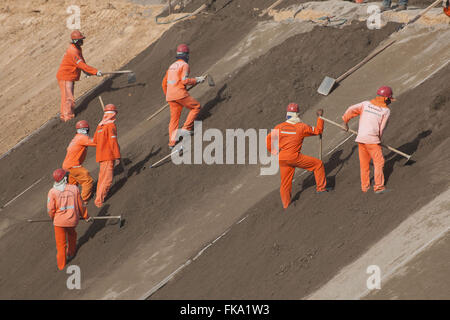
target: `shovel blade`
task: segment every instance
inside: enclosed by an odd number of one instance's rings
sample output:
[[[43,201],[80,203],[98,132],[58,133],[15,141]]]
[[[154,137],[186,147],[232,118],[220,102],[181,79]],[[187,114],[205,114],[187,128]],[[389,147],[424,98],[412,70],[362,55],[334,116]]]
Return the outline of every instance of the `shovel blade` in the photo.
[[[136,82],[136,77],[135,73],[129,73],[128,76],[128,83],[131,84]]]
[[[337,81],[333,78],[326,76],[323,80],[317,91],[319,93],[326,96],[327,95],[330,93],[334,86],[336,82]]]
[[[207,76],[208,84],[210,87],[214,87],[215,86],[215,82],[212,76],[210,75]]]

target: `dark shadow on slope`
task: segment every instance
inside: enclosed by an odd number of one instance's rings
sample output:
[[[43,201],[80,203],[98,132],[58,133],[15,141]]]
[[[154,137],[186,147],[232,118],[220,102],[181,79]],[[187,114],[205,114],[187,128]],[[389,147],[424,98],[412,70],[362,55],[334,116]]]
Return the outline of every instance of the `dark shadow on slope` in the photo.
[[[98,232],[106,226],[107,220],[95,220],[84,234],[78,241],[77,252],[76,254],[78,254],[80,248],[91,239],[93,239]],[[110,206],[109,204],[105,204],[101,209],[97,216],[106,216],[106,212],[107,213]]]
[[[136,175],[140,174],[142,170],[145,165],[149,160],[160,152],[161,148],[159,148],[155,151],[153,151],[153,146],[150,151],[144,159],[134,165],[125,173],[125,167],[133,162],[127,158],[122,159],[120,164],[114,168],[114,176],[118,176],[123,175],[110,189],[107,196],[106,195],[105,201],[112,197],[116,193],[125,185],[129,177],[136,173]]]
[[[227,89],[227,84],[224,84],[219,90],[214,98],[206,103],[201,109],[200,113],[198,115],[196,120],[201,121],[202,121],[210,117],[211,115],[210,111],[220,103],[229,99],[231,97],[223,92]]]
[[[348,161],[356,150],[357,146],[353,146],[349,155],[341,159],[343,151],[342,149],[335,152],[331,155],[328,161],[324,165],[326,174],[338,168],[334,175],[327,175],[327,187],[331,187],[334,189],[336,185],[336,177],[343,167],[343,164]],[[315,179],[313,174],[310,174],[307,178],[303,180],[302,189],[296,193],[292,199],[291,203],[293,203],[299,199],[302,192],[311,187],[315,186]]]
[[[417,150],[421,140],[427,137],[432,134],[432,130],[426,130],[419,133],[413,141],[404,144],[397,149],[403,152],[413,156],[411,160],[407,161],[406,165],[413,165],[415,162],[413,158],[414,154]],[[397,154],[391,151],[385,158],[390,158],[385,164],[384,169],[385,181],[386,185],[389,179],[389,178],[393,172],[395,163],[397,162],[406,161],[404,157]]]
[[[137,175],[141,173],[148,161],[153,157],[157,155],[161,151],[161,147],[160,147],[155,151],[153,151],[153,147],[152,147],[149,154],[142,160],[141,161],[137,163],[128,170],[127,175],[128,178],[135,174]]]

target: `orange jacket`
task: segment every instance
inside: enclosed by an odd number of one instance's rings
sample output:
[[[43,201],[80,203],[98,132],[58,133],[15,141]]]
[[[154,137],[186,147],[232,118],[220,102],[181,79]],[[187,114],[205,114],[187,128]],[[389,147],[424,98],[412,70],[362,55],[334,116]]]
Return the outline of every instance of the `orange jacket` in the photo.
[[[67,171],[73,167],[81,166],[84,161],[86,157],[87,151],[87,146],[97,146],[87,135],[83,134],[77,133],[70,143],[67,149],[67,153],[63,163],[62,168]]]
[[[49,190],[47,204],[48,213],[53,222],[54,226],[63,227],[76,227],[81,216],[84,220],[88,218],[87,209],[83,205],[78,187],[74,185],[66,184],[64,191],[60,191],[54,188]]]
[[[77,48],[74,44],[71,44],[67,50],[64,56],[56,76],[58,80],[71,81],[78,81],[80,78],[81,70],[93,75],[97,74],[98,70],[86,64],[84,58],[82,54],[82,50]]]
[[[119,159],[121,158],[120,150],[117,139],[117,131],[115,123],[112,122],[104,124],[102,120],[98,126],[94,135],[93,141],[96,145],[96,162]]]
[[[322,134],[324,125],[324,121],[318,117],[317,121],[317,125],[315,128],[301,122],[294,124],[287,122],[279,123],[274,129],[275,131],[273,137],[271,132],[266,139],[266,143],[268,151],[275,155],[279,150],[279,160],[292,160],[296,158],[300,152],[302,147],[303,139],[309,136]],[[278,150],[272,150],[272,139],[278,137]]]
[[[189,94],[186,88],[187,85],[194,85],[197,83],[195,78],[189,78],[189,74],[190,70],[189,66],[184,60],[180,59],[171,65],[167,71],[162,83],[162,87],[165,95],[166,95],[166,101],[173,101],[182,99],[190,95]]]

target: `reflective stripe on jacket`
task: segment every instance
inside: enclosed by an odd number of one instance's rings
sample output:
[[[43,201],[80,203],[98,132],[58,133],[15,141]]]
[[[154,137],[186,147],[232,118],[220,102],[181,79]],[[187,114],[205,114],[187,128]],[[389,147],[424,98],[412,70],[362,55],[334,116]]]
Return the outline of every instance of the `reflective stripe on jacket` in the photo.
[[[269,134],[266,139],[266,143],[268,151],[275,155],[279,150],[279,160],[292,160],[296,158],[301,151],[303,140],[306,137],[320,134],[323,132],[324,122],[322,119],[318,118],[316,127],[312,127],[306,124],[301,122],[294,124],[287,122],[280,123],[274,128],[274,132]],[[278,150],[272,150],[272,139],[276,139],[278,136]]]
[[[71,44],[64,55],[56,76],[58,80],[71,81],[78,81],[80,78],[81,70],[93,75],[97,74],[98,70],[86,64],[84,58],[82,54],[82,50],[77,48],[74,44]]]
[[[186,88],[187,85],[196,85],[196,78],[189,78],[189,74],[190,70],[189,65],[183,60],[179,59],[171,65],[167,71],[162,83],[163,90],[166,96],[166,101],[173,101],[182,99],[190,95],[189,94]]]
[[[78,187],[74,185],[66,184],[64,191],[60,191],[54,188],[50,189],[48,196],[47,207],[49,216],[53,219],[53,225],[60,227],[76,227],[81,216],[84,220],[88,218],[86,206],[84,208]]]

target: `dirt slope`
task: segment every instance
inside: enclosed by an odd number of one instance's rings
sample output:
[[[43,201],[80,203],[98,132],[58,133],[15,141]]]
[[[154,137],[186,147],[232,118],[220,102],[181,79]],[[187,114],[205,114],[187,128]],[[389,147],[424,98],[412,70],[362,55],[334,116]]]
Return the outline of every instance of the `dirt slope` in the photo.
[[[248,212],[249,217],[234,228],[214,246],[153,296],[154,299],[298,299],[307,296],[327,281],[341,268],[363,253],[371,244],[393,229],[410,214],[428,202],[450,185],[448,172],[450,140],[448,134],[450,127],[450,118],[445,110],[450,107],[450,93],[441,85],[450,81],[450,67],[448,66],[419,87],[400,96],[397,102],[393,104],[390,124],[385,134],[385,140],[394,143],[406,142],[400,148],[403,152],[413,153],[415,163],[407,166],[401,165],[401,159],[388,152],[385,170],[388,188],[393,192],[380,196],[369,193],[363,196],[359,189],[359,167],[356,144],[349,142],[335,151],[325,163],[329,183],[335,186],[335,191],[326,195],[315,195],[313,177],[302,178],[295,182],[293,192],[295,202],[285,213],[281,208],[278,191],[275,191]],[[442,296],[443,292],[437,292],[427,298]]]
[[[228,50],[238,44],[258,24],[252,9],[242,11],[240,5],[257,2],[233,1],[216,15],[204,14],[176,25],[124,67],[136,70],[138,83],[130,86],[121,76],[108,81],[78,104],[77,115],[95,124],[101,117],[98,95],[102,95],[104,101],[119,104],[118,129],[125,167],[117,171],[110,197],[102,211],[89,206],[91,215],[123,215],[126,220],[123,228],[99,223],[79,226],[79,251],[72,263],[81,266],[83,275],[83,291],[67,291],[65,284],[67,274],[56,271],[53,232],[48,224],[23,224],[23,219],[45,217],[44,207],[46,194],[51,185],[48,174],[63,161],[66,146],[73,135],[73,127],[55,121],[8,156],[0,160],[0,179],[9,183],[0,185],[1,204],[6,202],[42,177],[41,182],[1,212],[0,239],[0,297],[8,298],[135,298],[140,296],[236,221],[244,212],[236,211],[236,191],[252,201],[257,195],[238,188],[248,179],[253,179],[259,170],[258,166],[176,166],[169,163],[154,170],[144,168],[167,153],[167,113],[163,113],[150,124],[141,121],[164,103],[160,83],[167,66],[173,61],[173,45],[184,41],[191,45],[191,70],[193,75],[201,74],[223,59]],[[305,109],[321,100],[315,91],[325,73],[340,74],[361,60],[396,28],[392,24],[380,30],[369,31],[362,22],[341,30],[316,28],[310,33],[295,35],[234,73],[218,75],[217,87],[208,91],[192,90],[204,107],[200,117],[205,128],[269,128],[283,119],[283,107],[288,100],[299,101]],[[280,229],[279,200],[275,191],[250,211],[263,213],[251,216],[262,225],[243,225],[250,247],[259,236],[255,230],[271,231]],[[291,224],[286,231],[286,243],[302,243],[297,237],[300,215],[288,214],[284,223]],[[398,223],[403,217],[387,216],[373,228],[365,245],[369,245],[387,225]],[[326,225],[322,219],[329,219],[329,213],[316,216],[307,216],[312,230],[319,228],[331,235],[330,229],[338,224]],[[300,195],[301,199],[289,212],[300,209],[308,210],[315,199],[311,188]],[[348,163],[353,169],[344,180],[339,174],[339,184],[353,186],[357,178],[354,168],[356,162],[354,155]],[[335,154],[327,169],[336,168],[351,151],[351,145],[347,145],[342,154]],[[413,142],[418,133],[417,128],[412,128],[392,143]],[[86,165],[96,177],[97,171],[91,150]],[[413,193],[418,204],[431,196],[416,197],[423,189],[417,188]],[[396,181],[406,173],[396,169],[389,180]],[[282,296],[286,293],[275,286],[266,292],[274,292],[273,296]],[[426,139],[444,139],[435,131]],[[439,191],[441,181],[437,178],[437,184],[430,192]],[[345,237],[348,227],[335,237]],[[315,232],[306,236],[312,239],[318,236]],[[324,213],[330,202],[322,203]],[[232,245],[243,246],[237,239]],[[413,113],[401,120],[407,122]],[[434,150],[433,145],[423,152]],[[222,252],[231,252],[231,246]],[[434,111],[441,117],[441,110]],[[342,47],[343,42],[352,45]],[[187,289],[181,285],[183,294]],[[264,224],[273,220],[273,225]],[[264,268],[256,273],[263,274]],[[445,123],[445,115],[440,119]]]

